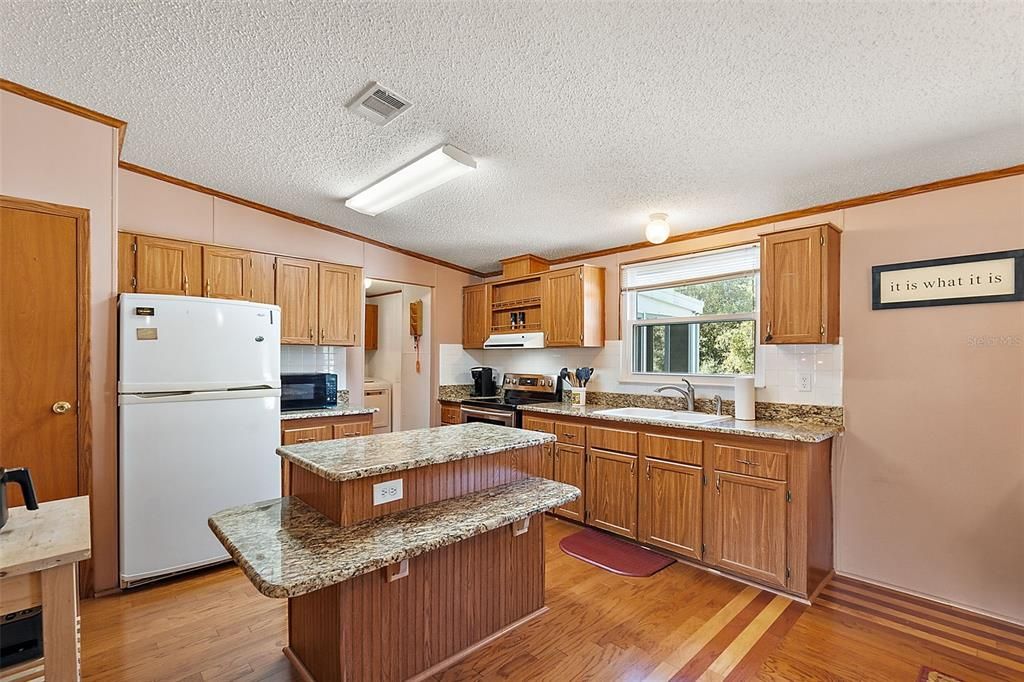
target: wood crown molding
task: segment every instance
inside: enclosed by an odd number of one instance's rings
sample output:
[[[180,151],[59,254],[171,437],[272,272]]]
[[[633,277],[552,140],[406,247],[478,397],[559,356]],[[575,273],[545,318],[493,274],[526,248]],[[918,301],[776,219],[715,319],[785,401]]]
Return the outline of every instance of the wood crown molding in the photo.
[[[971,184],[1024,174],[1024,164],[1019,164],[1010,167],[950,178],[900,189],[883,192],[775,214],[730,224],[683,233],[671,236],[663,243],[676,243],[722,233],[734,231],[850,208]],[[642,241],[549,260],[552,265],[568,263],[656,246],[646,241]],[[499,276],[501,272],[492,272],[485,275],[487,277]]]
[[[233,195],[126,161],[119,161],[119,168],[179,186],[285,219],[369,244],[477,277],[484,277],[483,273],[449,262],[395,246],[355,233],[240,197]]]
[[[0,89],[82,117],[114,128],[118,131],[118,155],[120,155],[123,146],[127,128],[127,122],[78,105],[17,83],[0,78]]]

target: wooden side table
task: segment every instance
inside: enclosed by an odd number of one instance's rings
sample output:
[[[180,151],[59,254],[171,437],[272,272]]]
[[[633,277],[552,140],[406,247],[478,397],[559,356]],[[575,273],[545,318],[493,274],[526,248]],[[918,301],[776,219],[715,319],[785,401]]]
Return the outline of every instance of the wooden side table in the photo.
[[[89,502],[88,495],[41,503],[37,511],[29,511],[22,507],[11,509],[8,522],[0,531],[0,615],[41,605],[43,621],[43,660],[29,661],[0,671],[0,682],[7,679],[41,679],[32,675],[38,670],[47,681],[81,680],[79,654],[77,562],[89,558],[91,553]]]

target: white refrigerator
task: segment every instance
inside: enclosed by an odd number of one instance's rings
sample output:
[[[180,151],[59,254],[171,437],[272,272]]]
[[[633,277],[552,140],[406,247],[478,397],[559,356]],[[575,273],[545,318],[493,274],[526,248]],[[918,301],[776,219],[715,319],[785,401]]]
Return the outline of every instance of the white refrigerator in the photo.
[[[224,508],[280,497],[280,459],[275,453],[280,437],[280,310],[277,306],[229,300],[166,295],[122,294],[119,299],[119,513],[120,583],[125,587],[226,560],[229,556],[207,525],[208,516]]]

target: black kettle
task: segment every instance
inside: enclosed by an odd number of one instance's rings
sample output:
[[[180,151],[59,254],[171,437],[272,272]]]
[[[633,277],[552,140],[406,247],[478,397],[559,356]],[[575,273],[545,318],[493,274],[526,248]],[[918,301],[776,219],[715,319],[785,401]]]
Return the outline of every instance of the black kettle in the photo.
[[[7,484],[16,483],[20,485],[26,508],[30,510],[38,509],[34,486],[28,468],[20,468],[5,469],[0,466],[0,529],[4,526],[8,519],[8,503],[6,489]]]

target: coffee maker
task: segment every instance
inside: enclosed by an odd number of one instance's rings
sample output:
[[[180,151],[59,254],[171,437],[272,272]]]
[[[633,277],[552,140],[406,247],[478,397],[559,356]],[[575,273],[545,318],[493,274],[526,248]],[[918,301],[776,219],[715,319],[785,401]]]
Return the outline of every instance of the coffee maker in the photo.
[[[471,372],[473,383],[471,397],[491,397],[497,395],[497,388],[496,373],[492,367],[472,367]]]

